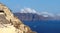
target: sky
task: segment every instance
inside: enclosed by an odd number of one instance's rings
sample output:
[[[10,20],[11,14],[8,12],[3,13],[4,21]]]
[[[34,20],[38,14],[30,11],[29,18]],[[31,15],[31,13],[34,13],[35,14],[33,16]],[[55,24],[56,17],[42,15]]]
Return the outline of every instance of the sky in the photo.
[[[56,13],[54,14],[59,13],[60,13],[60,0],[0,0],[0,2],[4,4],[9,8],[13,11],[11,12],[20,12],[21,9],[26,8],[30,8],[36,10],[38,12],[45,12]]]

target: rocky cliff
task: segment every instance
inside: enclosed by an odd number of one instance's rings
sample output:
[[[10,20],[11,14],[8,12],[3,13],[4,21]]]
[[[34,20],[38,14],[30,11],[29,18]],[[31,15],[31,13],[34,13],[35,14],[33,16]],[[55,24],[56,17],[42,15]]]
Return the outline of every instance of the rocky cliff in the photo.
[[[0,3],[0,33],[36,33],[32,31],[29,27],[25,25],[15,16],[14,15],[9,8],[4,5],[5,4]]]
[[[41,15],[30,13],[14,13],[14,15],[16,15],[20,20],[25,21],[35,21],[46,20],[55,20],[55,18],[53,17],[47,16],[49,17],[43,17],[45,16]]]

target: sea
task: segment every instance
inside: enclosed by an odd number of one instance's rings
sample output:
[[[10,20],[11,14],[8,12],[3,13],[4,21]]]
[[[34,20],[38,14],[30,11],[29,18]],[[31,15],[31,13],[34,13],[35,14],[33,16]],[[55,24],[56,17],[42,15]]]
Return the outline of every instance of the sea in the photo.
[[[42,20],[40,21],[23,21],[24,24],[30,27],[32,31],[36,31],[38,33],[60,33],[60,20]]]

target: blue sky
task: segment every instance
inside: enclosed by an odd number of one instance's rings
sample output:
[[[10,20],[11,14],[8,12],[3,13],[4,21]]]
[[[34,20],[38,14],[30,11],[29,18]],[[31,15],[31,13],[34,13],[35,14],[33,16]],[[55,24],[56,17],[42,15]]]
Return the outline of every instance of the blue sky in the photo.
[[[30,8],[34,9],[38,12],[45,12],[46,11],[52,13],[60,13],[60,0],[0,0],[0,2],[4,4],[10,8],[13,12],[19,12],[21,10],[19,9],[26,8]]]

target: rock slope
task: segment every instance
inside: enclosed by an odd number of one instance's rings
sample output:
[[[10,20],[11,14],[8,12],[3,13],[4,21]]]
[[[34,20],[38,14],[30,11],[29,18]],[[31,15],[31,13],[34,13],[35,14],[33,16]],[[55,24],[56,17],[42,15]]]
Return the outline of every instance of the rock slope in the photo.
[[[37,32],[32,31],[29,27],[25,25],[15,16],[13,14],[10,9],[5,6],[4,4],[0,3],[0,33],[35,33]]]

